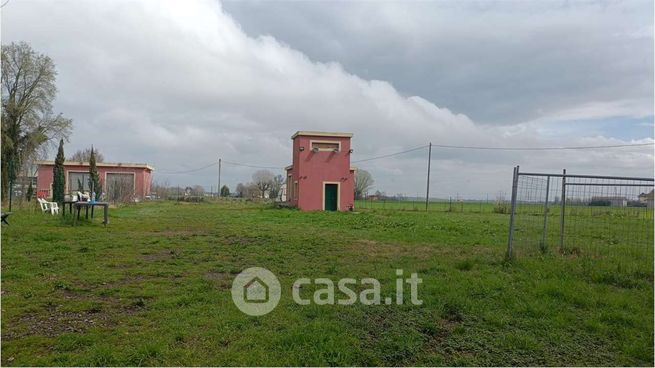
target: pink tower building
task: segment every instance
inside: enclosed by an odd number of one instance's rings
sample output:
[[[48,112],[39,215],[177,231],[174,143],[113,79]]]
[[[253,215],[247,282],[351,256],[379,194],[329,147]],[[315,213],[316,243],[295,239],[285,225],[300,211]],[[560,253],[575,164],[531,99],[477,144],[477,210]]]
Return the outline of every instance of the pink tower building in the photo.
[[[291,138],[293,142],[293,156],[292,165],[286,168],[287,176],[287,200],[292,205],[302,210],[348,211],[354,209],[354,168],[350,166],[352,133],[341,133],[306,131],[298,131]]]

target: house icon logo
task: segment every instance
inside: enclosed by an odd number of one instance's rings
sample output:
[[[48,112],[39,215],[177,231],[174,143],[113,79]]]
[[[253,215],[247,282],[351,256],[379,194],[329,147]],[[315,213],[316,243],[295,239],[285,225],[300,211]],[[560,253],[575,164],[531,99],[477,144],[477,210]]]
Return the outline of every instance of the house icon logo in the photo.
[[[244,286],[244,293],[246,301],[252,303],[264,303],[268,301],[269,297],[269,287],[259,277],[255,277],[249,282]]]
[[[264,268],[256,267],[252,267],[244,270],[235,277],[232,286],[232,298],[235,305],[243,312],[252,316],[262,316],[272,311],[277,305],[280,299],[281,293],[281,287],[278,279],[272,272]]]

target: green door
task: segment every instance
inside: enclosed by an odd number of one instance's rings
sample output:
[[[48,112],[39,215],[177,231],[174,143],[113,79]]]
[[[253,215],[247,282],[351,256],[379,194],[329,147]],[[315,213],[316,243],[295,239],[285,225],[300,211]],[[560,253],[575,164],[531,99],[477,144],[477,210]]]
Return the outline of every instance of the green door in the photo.
[[[336,211],[338,207],[337,203],[338,199],[338,184],[325,184],[324,193],[324,207],[326,211]]]

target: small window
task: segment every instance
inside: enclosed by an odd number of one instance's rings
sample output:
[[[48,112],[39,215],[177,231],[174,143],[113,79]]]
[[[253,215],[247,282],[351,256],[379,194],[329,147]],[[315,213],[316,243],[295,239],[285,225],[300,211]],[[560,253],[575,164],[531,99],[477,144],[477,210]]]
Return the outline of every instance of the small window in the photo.
[[[340,146],[339,142],[312,142],[312,150],[325,151],[339,151]]]

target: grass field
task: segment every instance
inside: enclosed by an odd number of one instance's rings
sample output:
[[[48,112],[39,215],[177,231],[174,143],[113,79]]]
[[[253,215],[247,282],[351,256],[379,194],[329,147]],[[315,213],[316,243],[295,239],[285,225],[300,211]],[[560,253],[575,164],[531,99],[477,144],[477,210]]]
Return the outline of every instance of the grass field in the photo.
[[[2,365],[492,365],[653,365],[653,258],[630,267],[630,259],[617,263],[577,254],[549,254],[505,260],[508,218],[507,214],[366,210],[356,213],[309,213],[242,203],[185,203],[163,202],[136,205],[110,210],[110,225],[104,228],[98,220],[73,228],[63,219],[28,210],[16,211],[2,230]],[[380,280],[383,292],[393,288],[396,268],[418,273],[423,280],[418,292],[423,305],[297,306],[285,292],[278,308],[263,317],[250,317],[240,312],[231,302],[231,280],[243,269],[253,266],[265,267],[277,275],[286,291],[298,277],[355,278],[373,277]]]
[[[431,199],[428,206],[429,211],[454,212],[493,213],[496,205],[494,200],[466,201],[459,201],[455,199],[449,200],[443,200]],[[362,199],[356,201],[355,207],[359,209],[394,210],[419,211],[425,211],[426,205],[424,200],[398,200],[392,199],[366,200]]]

